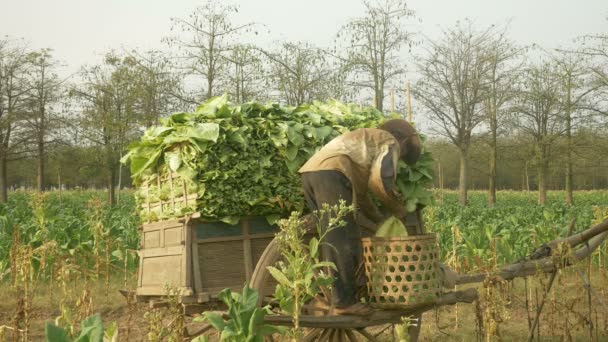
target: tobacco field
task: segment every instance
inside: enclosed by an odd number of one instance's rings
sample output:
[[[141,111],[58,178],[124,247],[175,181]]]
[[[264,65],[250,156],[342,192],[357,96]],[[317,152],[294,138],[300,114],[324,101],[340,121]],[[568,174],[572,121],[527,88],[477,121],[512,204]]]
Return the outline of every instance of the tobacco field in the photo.
[[[44,321],[55,321],[78,330],[78,322],[100,310],[105,321],[116,321],[121,336],[145,336],[162,324],[162,315],[155,316],[146,308],[136,307],[117,294],[117,288],[134,288],[137,261],[136,252],[139,242],[138,228],[140,224],[133,192],[121,191],[119,203],[114,209],[105,205],[103,191],[55,191],[42,194],[18,191],[10,194],[9,203],[0,207],[0,289],[3,297],[0,303],[0,336],[8,340],[15,329],[27,334],[32,341],[42,339]],[[435,192],[435,203],[424,210],[427,230],[437,233],[440,243],[442,260],[461,273],[488,270],[500,265],[522,259],[541,243],[566,234],[572,219],[576,218],[574,231],[579,231],[608,217],[608,191],[581,191],[575,193],[575,205],[568,207],[563,202],[564,192],[550,192],[548,205],[536,205],[534,193],[501,191],[496,206],[487,206],[485,192],[471,192],[469,207],[460,207],[455,192]],[[553,314],[568,322],[560,336],[588,336],[589,321],[586,307],[577,287],[568,284],[580,282],[574,271],[564,271],[561,291],[565,294],[563,303],[554,303]],[[518,294],[532,301],[532,287],[538,292],[547,281],[536,275],[522,290],[520,281],[507,286],[508,290],[489,294],[495,298],[491,316],[506,322],[509,314],[514,315],[504,324],[507,328],[518,322],[525,331],[526,315],[514,304]],[[593,272],[592,282],[600,297],[606,298],[605,290],[608,280],[606,269],[608,246],[603,245],[593,256],[590,263],[580,267]],[[471,318],[462,313],[473,309],[461,306],[459,319],[453,308],[441,308],[442,319],[438,324],[456,327]],[[601,325],[606,324],[600,304],[590,315],[596,319],[595,334],[607,331]],[[474,324],[465,329],[455,330],[459,334],[474,333]],[[428,329],[426,337],[431,338],[437,333]],[[570,295],[580,299],[567,302]],[[541,336],[550,332],[541,330]],[[130,315],[127,321],[123,315]]]

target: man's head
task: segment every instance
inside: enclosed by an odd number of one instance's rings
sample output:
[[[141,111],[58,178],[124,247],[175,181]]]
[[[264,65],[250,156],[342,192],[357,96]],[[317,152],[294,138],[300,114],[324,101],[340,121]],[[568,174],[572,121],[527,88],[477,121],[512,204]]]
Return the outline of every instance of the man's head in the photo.
[[[393,119],[386,122],[377,128],[387,131],[392,134],[399,143],[401,152],[400,158],[408,164],[413,165],[419,158],[421,151],[421,142],[417,133],[413,126],[405,120],[399,119]]]

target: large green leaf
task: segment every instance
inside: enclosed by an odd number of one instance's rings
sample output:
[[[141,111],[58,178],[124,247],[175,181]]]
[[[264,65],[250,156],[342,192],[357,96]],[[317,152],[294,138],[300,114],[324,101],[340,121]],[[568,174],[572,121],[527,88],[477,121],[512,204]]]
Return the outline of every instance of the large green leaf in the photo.
[[[49,342],[71,342],[68,332],[64,329],[55,325],[50,322],[46,322],[45,327],[45,331],[46,341]]]
[[[293,286],[292,285],[288,278],[278,269],[276,267],[268,266],[267,268],[269,272],[273,277],[276,281],[285,286],[289,287]]]

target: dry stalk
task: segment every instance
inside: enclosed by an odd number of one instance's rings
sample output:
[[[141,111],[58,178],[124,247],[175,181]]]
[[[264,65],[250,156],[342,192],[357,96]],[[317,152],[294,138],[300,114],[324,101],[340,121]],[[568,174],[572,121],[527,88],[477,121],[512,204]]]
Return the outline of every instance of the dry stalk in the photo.
[[[167,334],[168,332],[167,341],[170,342],[180,342],[185,338],[184,333],[185,323],[183,311],[183,307],[180,301],[181,292],[178,288],[166,286],[166,299],[168,304],[167,313],[170,323],[167,327]]]
[[[30,316],[32,301],[32,293],[34,278],[34,271],[32,265],[32,259],[35,253],[30,245],[17,245],[13,244],[10,251],[11,271],[14,271],[13,278],[13,286],[17,293],[17,303],[12,324],[15,329],[13,332],[13,340],[17,335],[23,341],[29,341]],[[13,241],[18,241],[20,236],[16,228],[14,236]]]
[[[144,318],[148,325],[147,341],[152,342],[159,342],[163,340],[164,334],[164,328],[162,320],[163,318],[163,314],[161,310],[157,308],[155,308],[148,311],[144,314]]]

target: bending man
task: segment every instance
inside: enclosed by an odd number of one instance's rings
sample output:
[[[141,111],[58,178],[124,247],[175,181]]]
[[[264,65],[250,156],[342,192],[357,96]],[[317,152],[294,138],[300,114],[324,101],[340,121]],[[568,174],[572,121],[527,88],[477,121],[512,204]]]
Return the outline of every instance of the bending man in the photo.
[[[325,259],[334,263],[338,269],[333,286],[333,301],[337,314],[364,315],[370,313],[370,309],[359,303],[356,297],[357,287],[356,272],[362,260],[361,227],[375,231],[377,227],[385,218],[372,201],[369,192],[373,193],[391,213],[404,222],[407,213],[395,186],[398,162],[400,159],[411,165],[418,160],[421,149],[421,143],[415,129],[407,121],[397,119],[388,121],[377,129],[365,128],[346,133],[332,140],[308,160],[300,170],[305,198],[310,210],[319,210],[324,203],[335,206],[341,199],[354,206],[356,211],[345,218],[346,226],[330,231],[326,236],[325,242],[331,246],[324,245],[322,253]],[[322,229],[326,229],[327,222],[321,222]],[[411,236],[418,232],[408,231]]]

